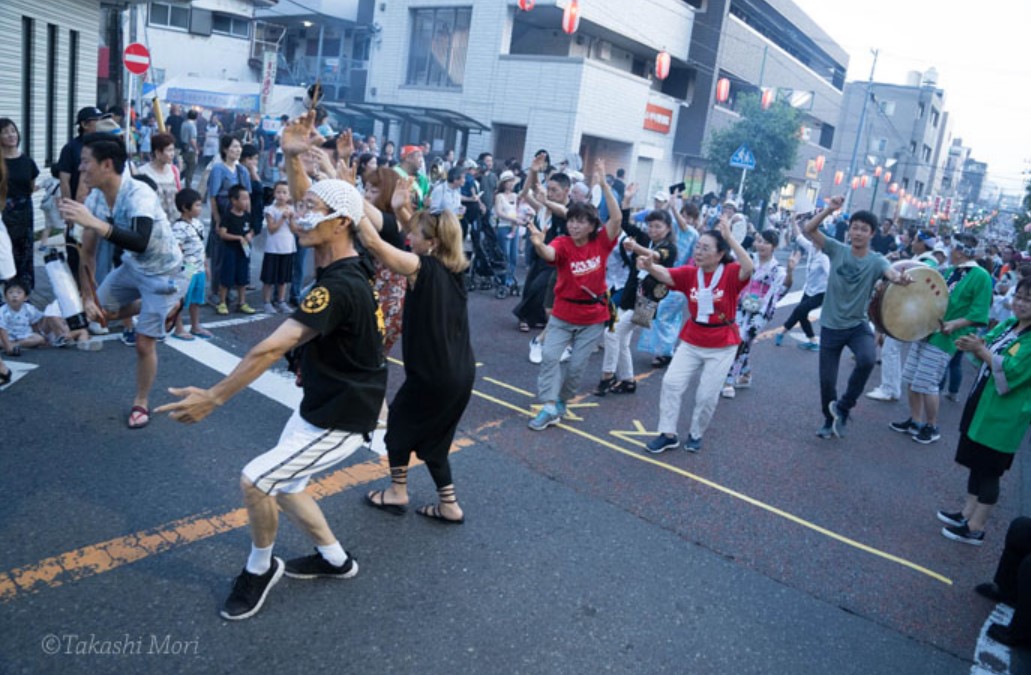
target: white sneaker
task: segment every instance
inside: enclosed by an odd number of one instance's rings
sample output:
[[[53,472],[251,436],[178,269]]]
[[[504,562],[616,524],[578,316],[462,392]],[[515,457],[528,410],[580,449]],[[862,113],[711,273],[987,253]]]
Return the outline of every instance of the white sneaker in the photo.
[[[723,388],[721,396],[724,398],[732,399],[735,398],[736,394],[735,388],[731,385],[727,385]]]
[[[564,350],[560,358],[560,362],[566,362],[571,358],[572,354],[572,346],[567,346]]]
[[[532,364],[541,364],[543,357],[543,345],[536,336],[529,342],[529,359]]]
[[[276,314],[277,312],[274,306],[270,303],[264,303],[263,308],[263,312],[267,314]]]
[[[880,387],[877,387],[866,393],[866,397],[878,401],[897,401],[898,397],[889,394]]]
[[[90,321],[88,324],[88,332],[92,335],[106,335],[110,333],[108,327],[100,325],[97,321]]]
[[[294,310],[285,302],[279,302],[276,306],[279,312],[285,314],[292,314]]]

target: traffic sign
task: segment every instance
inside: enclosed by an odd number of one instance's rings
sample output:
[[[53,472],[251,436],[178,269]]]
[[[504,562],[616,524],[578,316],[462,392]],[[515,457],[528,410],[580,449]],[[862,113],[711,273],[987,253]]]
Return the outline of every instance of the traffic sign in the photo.
[[[123,55],[123,62],[127,70],[131,73],[137,75],[141,75],[145,73],[150,66],[151,58],[149,51],[142,43],[131,43],[125,49]]]
[[[730,159],[730,167],[752,170],[755,168],[756,164],[754,156],[744,143],[735,152]]]

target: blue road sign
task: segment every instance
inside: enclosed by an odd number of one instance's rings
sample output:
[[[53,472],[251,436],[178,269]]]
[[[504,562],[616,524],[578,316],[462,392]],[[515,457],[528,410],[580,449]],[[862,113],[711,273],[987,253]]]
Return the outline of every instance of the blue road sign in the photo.
[[[730,166],[744,169],[753,170],[756,165],[755,158],[751,151],[743,143],[735,152],[730,159]]]

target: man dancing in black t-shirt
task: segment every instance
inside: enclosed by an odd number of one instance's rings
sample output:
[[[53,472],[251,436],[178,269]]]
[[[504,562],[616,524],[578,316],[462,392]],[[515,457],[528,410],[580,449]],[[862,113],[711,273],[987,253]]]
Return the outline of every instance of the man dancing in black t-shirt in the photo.
[[[285,574],[294,578],[349,578],[358,573],[357,561],[342,548],[313,497],[304,491],[310,476],[342,461],[363,445],[365,436],[374,430],[385,393],[387,374],[382,348],[381,320],[368,270],[354,248],[353,229],[363,215],[363,199],[354,187],[340,180],[324,180],[311,187],[298,159],[314,135],[310,113],[284,131],[283,145],[291,194],[301,194],[309,212],[298,221],[304,230],[299,236],[300,245],[315,248],[316,259],[326,263],[317,273],[316,282],[295,313],[245,356],[233,372],[209,390],[191,387],[169,391],[183,400],[157,408],[179,422],[197,423],[253,381],[290,350],[304,344],[300,375],[304,394],[300,407],[287,423],[276,446],[248,463],[243,469],[241,483],[252,535],[252,551],[220,613],[223,618],[233,620],[247,619],[259,611],[271,587]],[[272,554],[278,523],[279,507],[316,542],[317,553],[285,562]]]

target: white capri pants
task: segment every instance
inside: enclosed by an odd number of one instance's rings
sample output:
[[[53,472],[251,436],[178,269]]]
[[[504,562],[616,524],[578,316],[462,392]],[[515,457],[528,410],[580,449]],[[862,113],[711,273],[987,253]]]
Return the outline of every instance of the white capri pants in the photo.
[[[737,345],[718,348],[702,348],[680,340],[662,382],[660,400],[659,433],[676,435],[683,393],[696,373],[700,373],[695,395],[695,403],[691,421],[690,436],[701,439],[715,411],[726,376],[735,359]]]

